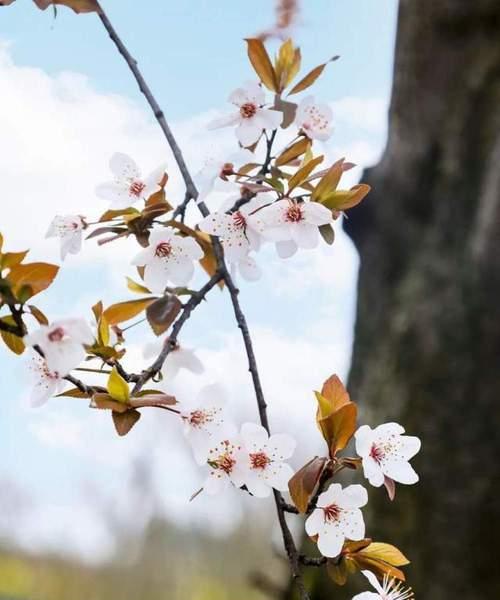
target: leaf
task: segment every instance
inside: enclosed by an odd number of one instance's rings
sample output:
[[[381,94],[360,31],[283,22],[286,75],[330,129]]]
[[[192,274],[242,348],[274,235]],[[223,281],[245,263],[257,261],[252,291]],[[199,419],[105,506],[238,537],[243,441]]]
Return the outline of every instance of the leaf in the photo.
[[[85,239],[89,240],[95,237],[108,233],[114,233],[118,234],[123,233],[128,230],[123,227],[115,226],[108,226],[102,227],[96,229],[89,234]]]
[[[147,287],[134,281],[134,280],[127,276],[126,278],[127,282],[127,285],[128,289],[134,292],[141,293],[148,293],[150,294],[151,292]]]
[[[4,331],[0,331],[0,334],[4,342],[9,349],[15,354],[20,355],[25,351],[25,345],[22,338],[11,333]],[[17,325],[14,319],[10,314],[0,319],[3,322],[10,325]]]
[[[111,220],[117,217],[127,215],[131,215],[140,216],[140,212],[136,209],[132,207],[128,207],[130,208],[113,210],[112,209],[108,210],[100,217],[99,222],[106,222]]]
[[[118,435],[123,436],[129,433],[132,428],[137,422],[141,416],[140,412],[134,409],[130,409],[123,413],[113,411],[112,416],[113,422]]]
[[[325,381],[322,387],[321,394],[329,403],[332,409],[336,410],[348,403],[351,402],[350,397],[345,387],[339,377],[335,373]]]
[[[351,208],[359,204],[370,191],[371,187],[366,184],[357,184],[349,190],[336,190],[324,196],[321,203],[329,209],[341,211]]]
[[[311,142],[309,139],[304,137],[299,140],[286,149],[276,158],[275,165],[280,166],[285,165],[296,159],[307,151],[311,144]]]
[[[213,247],[210,236],[200,231],[196,232],[196,237],[201,246],[204,251],[204,257],[198,261],[207,274],[211,277],[215,274],[218,268],[217,260],[215,256]],[[224,282],[221,280],[218,285],[222,289],[224,286]]]
[[[338,585],[343,586],[347,582],[348,572],[346,562],[347,561],[341,560],[338,563],[331,559],[328,558],[326,567],[328,576]]]
[[[104,315],[102,315],[98,323],[98,339],[99,345],[104,346],[108,346],[110,339],[109,323]]]
[[[401,570],[383,561],[366,557],[362,551],[349,556],[349,559],[361,570],[368,570],[374,573],[381,581],[386,574],[390,577],[405,581],[405,575]]]
[[[300,69],[301,59],[300,48],[295,48],[291,39],[287,39],[281,46],[276,57],[274,70],[276,75],[276,81],[278,84],[278,91],[281,92],[284,90],[297,74]]]
[[[311,499],[316,492],[322,475],[329,460],[324,457],[315,457],[299,470],[295,474],[290,480],[288,484],[290,494],[293,501],[300,513],[306,513]]]
[[[326,172],[322,177],[311,195],[311,200],[320,202],[331,193],[336,190],[343,172],[343,165],[344,159],[342,158],[334,163]]]
[[[94,315],[96,322],[100,322],[99,321],[103,313],[103,305],[102,301],[98,301],[95,305],[93,305],[91,309]]]
[[[326,224],[319,226],[319,231],[321,235],[324,240],[328,245],[332,245],[334,243],[335,237],[335,233],[333,227],[329,224]]]
[[[9,252],[2,255],[0,261],[0,269],[10,268],[21,263],[29,252],[29,250],[19,252]]]
[[[264,85],[270,90],[275,92],[279,91],[277,83],[276,76],[274,69],[266,49],[262,41],[254,38],[246,38],[247,45],[248,57],[255,71]]]
[[[292,88],[288,94],[289,95],[295,94],[304,90],[311,86],[318,78],[322,73],[325,67],[331,62],[333,62],[339,58],[339,56],[335,56],[323,64],[319,65],[313,69],[305,76]]]
[[[95,393],[92,397],[91,408],[101,409],[102,410],[111,410],[115,412],[126,412],[130,408],[124,403],[120,402],[113,399],[110,394],[104,393]]]
[[[115,304],[112,305],[105,310],[103,314],[110,326],[111,325],[115,325],[128,320],[136,316],[148,307],[151,303],[155,301],[156,297],[150,297],[135,300],[127,301]]]
[[[145,209],[143,213],[151,210],[156,211],[161,209],[165,213],[173,210],[173,208],[166,198],[166,194],[163,186],[160,190],[154,193],[149,197],[145,203]]]
[[[72,9],[77,13],[83,13],[94,12],[101,13],[100,8],[98,2],[95,0],[34,0],[35,4],[42,10],[44,10],[48,7],[52,5],[63,5],[68,7]]]
[[[319,165],[323,160],[323,154],[317,157],[310,160],[303,166],[291,177],[288,183],[289,187],[289,193],[295,188],[305,181],[317,165]]]
[[[116,367],[113,367],[107,383],[107,389],[111,397],[115,400],[119,402],[127,403],[129,399],[130,395],[128,383],[123,379],[116,369]]]
[[[284,129],[288,127],[294,122],[298,105],[296,103],[290,102],[283,100],[280,96],[276,95],[275,97],[274,104],[272,108],[283,113],[283,118],[281,124],[281,128]]]
[[[88,396],[86,393],[75,387],[76,388],[71,388],[63,392],[56,395],[55,397],[64,397],[83,398],[87,398]]]
[[[384,476],[384,486],[387,492],[390,501],[393,501],[395,497],[396,493],[396,488],[395,481],[392,479],[386,476]]]
[[[36,262],[37,263],[19,264],[13,267],[6,278],[11,282],[15,294],[19,299],[19,294],[23,288],[29,288],[28,291],[24,290],[22,295],[30,297],[35,295],[49,287],[55,278],[59,270],[59,267],[48,263]]]
[[[372,558],[384,561],[395,567],[402,566],[409,564],[410,562],[404,554],[396,547],[387,543],[373,542],[361,551],[361,553]]]
[[[163,297],[156,300],[147,307],[146,312],[147,319],[154,333],[159,336],[166,332],[176,318],[182,308],[182,304],[176,296],[171,294],[168,294]]]
[[[48,319],[42,311],[35,306],[33,305],[29,305],[28,307],[32,315],[37,321],[40,325],[46,325],[50,324]]]

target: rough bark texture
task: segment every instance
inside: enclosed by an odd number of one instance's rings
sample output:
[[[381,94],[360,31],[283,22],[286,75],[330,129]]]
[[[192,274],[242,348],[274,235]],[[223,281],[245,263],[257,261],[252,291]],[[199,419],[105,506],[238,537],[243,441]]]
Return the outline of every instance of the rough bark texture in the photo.
[[[371,496],[377,516],[368,529],[377,539],[395,543],[413,559],[407,575],[418,597],[430,600],[500,598],[500,575],[497,565],[500,534],[499,419],[500,389],[500,0],[402,0],[400,6],[388,145],[380,163],[363,177],[374,189],[363,205],[351,212],[346,227],[361,255],[358,310],[350,392],[363,408],[365,419],[374,424],[383,420],[398,420],[424,441],[421,455],[414,462],[421,475],[420,485],[403,489],[399,485],[396,500],[391,506],[381,491],[371,489]],[[318,582],[314,600],[350,597],[341,590]]]

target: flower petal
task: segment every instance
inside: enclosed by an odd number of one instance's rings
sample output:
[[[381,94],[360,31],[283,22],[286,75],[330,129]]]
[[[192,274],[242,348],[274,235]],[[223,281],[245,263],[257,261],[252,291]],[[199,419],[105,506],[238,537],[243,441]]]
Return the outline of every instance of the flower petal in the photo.
[[[236,125],[240,120],[240,116],[239,112],[236,112],[214,119],[207,124],[207,129],[212,130],[224,127]]]
[[[303,221],[290,226],[290,230],[292,233],[293,240],[299,248],[310,249],[317,247],[319,240],[319,232],[317,226],[309,224]]]
[[[275,246],[279,257],[285,259],[290,257],[294,255],[297,251],[298,247],[295,241],[290,240],[288,241],[280,241],[276,242]]]
[[[333,219],[331,211],[323,205],[317,202],[304,202],[302,208],[303,212],[305,216],[306,221],[315,225],[322,225],[332,223]]]
[[[247,147],[252,145],[259,140],[262,133],[262,129],[259,125],[254,122],[254,119],[246,119],[241,121],[239,125],[235,130],[236,136],[238,140],[243,147]]]
[[[118,180],[129,179],[141,179],[141,173],[135,161],[127,154],[118,152],[113,154],[110,160],[109,165],[112,172]]]

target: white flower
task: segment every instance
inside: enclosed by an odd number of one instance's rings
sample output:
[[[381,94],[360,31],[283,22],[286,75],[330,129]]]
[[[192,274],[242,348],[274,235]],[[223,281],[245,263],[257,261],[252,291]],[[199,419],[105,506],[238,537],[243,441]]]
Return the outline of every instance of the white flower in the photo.
[[[401,582],[393,578],[389,578],[385,573],[382,585],[379,582],[376,576],[371,571],[363,570],[362,573],[368,580],[377,592],[364,592],[356,595],[352,600],[411,600],[415,596],[410,588],[405,588]]]
[[[296,448],[296,442],[292,437],[286,434],[276,434],[269,436],[264,427],[253,423],[245,423],[241,429],[241,436],[246,453],[245,476],[245,483],[250,493],[257,497],[266,497],[270,495],[272,488],[282,491],[288,491],[288,482],[294,474],[293,470],[284,460],[290,458]]]
[[[170,282],[175,286],[185,286],[191,279],[194,273],[194,266],[193,261],[203,258],[203,252],[199,244],[190,237],[182,237],[176,234],[175,230],[169,226],[151,232],[149,240],[149,246],[143,250],[133,259],[132,264],[139,266],[145,266],[144,280],[147,287],[154,292],[161,293]]]
[[[261,233],[270,240],[276,242],[276,248],[280,257],[287,258],[295,254],[298,248],[309,249],[315,248],[319,241],[319,232],[318,227],[333,222],[331,211],[324,206],[316,202],[298,202],[288,198],[284,198],[259,211],[259,222]]]
[[[234,280],[238,272],[244,280],[251,282],[256,281],[260,279],[262,275],[262,272],[256,261],[254,257],[248,254],[237,262],[233,262],[231,265],[231,274]]]
[[[161,189],[160,184],[165,172],[166,165],[162,165],[156,169],[147,178],[142,178],[141,172],[133,159],[127,155],[122,153],[114,153],[110,160],[110,168],[115,178],[114,181],[106,182],[96,187],[96,195],[110,202],[112,209],[121,209],[128,208],[140,199],[146,200],[151,195]]]
[[[81,250],[82,242],[82,232],[85,227],[85,221],[80,215],[69,215],[61,216],[57,215],[52,221],[46,234],[46,238],[56,237],[60,237],[60,256],[63,261],[68,254],[76,254]]]
[[[219,384],[212,384],[204,387],[200,390],[195,403],[189,407],[187,402],[180,403],[180,413],[184,423],[184,433],[192,448],[195,459],[199,464],[206,464],[210,449],[216,443],[223,439],[232,438],[236,432],[236,428],[225,413],[225,393]]]
[[[254,154],[247,149],[241,149],[229,156],[224,160],[213,157],[209,157],[206,161],[204,166],[196,176],[195,181],[199,191],[198,201],[203,201],[214,189],[217,191],[226,191],[229,182],[228,178],[238,172],[238,168],[255,160]]]
[[[164,378],[169,382],[173,380],[182,369],[189,371],[195,374],[199,374],[203,373],[204,369],[203,365],[192,349],[186,348],[176,344],[176,347],[170,351],[162,367],[162,373]],[[143,353],[144,358],[148,359],[157,357],[163,348],[164,344],[168,343],[168,338],[163,341],[156,341],[145,345]]]
[[[206,233],[219,237],[226,257],[229,262],[238,262],[247,257],[250,250],[256,250],[260,247],[261,237],[258,231],[261,227],[258,209],[271,202],[275,198],[269,193],[259,193],[251,200],[230,215],[223,211],[211,213],[199,223],[199,228]]]
[[[243,147],[248,147],[258,141],[264,129],[276,129],[281,125],[283,114],[279,111],[268,109],[262,107],[265,102],[265,95],[260,85],[254,82],[248,82],[242,87],[235,90],[229,97],[228,101],[235,105],[239,110],[226,116],[213,121],[208,125],[209,129],[213,129],[226,126],[237,125],[236,135],[240,143]]]
[[[245,483],[245,455],[242,450],[241,442],[237,436],[233,436],[214,443],[209,450],[207,462],[209,466],[209,474],[204,484],[203,488],[208,494],[212,495],[223,491],[232,485],[238,488],[242,487]]]
[[[333,558],[339,555],[342,549],[345,539],[354,540],[362,540],[365,534],[365,526],[362,513],[359,509],[368,502],[367,490],[362,485],[349,485],[344,490],[340,484],[332,484],[327,490],[319,496],[316,508],[306,521],[305,526],[306,531],[309,536],[318,536],[317,544],[320,552],[327,557]]]
[[[79,365],[85,357],[86,353],[83,345],[91,345],[94,341],[94,335],[85,320],[76,318],[56,321],[49,325],[41,325],[38,330],[24,337],[25,345],[29,347],[38,346],[44,354],[49,371],[58,373],[60,377],[66,376],[71,370]]]
[[[57,371],[53,371],[49,370],[45,359],[38,354],[34,354],[29,358],[28,368],[32,381],[33,386],[30,396],[30,405],[33,407],[39,407],[46,403],[48,399],[60,392],[64,385],[64,381]]]
[[[419,452],[421,445],[420,438],[412,436],[403,436],[404,428],[396,423],[385,423],[372,430],[369,426],[365,425],[359,428],[355,434],[356,450],[362,461],[364,474],[372,486],[379,487],[384,483],[384,476],[400,483],[407,484],[414,484],[420,479],[408,461]]]
[[[316,139],[321,141],[325,141],[331,136],[333,129],[331,123],[333,116],[331,108],[326,104],[322,104],[316,103],[313,96],[308,96],[302,100],[298,107],[296,112],[295,123],[310,139]]]

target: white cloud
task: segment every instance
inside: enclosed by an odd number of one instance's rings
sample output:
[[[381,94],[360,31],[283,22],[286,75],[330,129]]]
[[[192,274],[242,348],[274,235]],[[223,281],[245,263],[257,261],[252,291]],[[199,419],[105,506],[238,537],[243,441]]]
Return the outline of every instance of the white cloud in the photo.
[[[159,130],[146,111],[120,96],[96,92],[87,78],[74,72],[51,76],[39,69],[15,65],[6,46],[0,48],[0,128],[5,149],[0,166],[3,198],[10,208],[2,215],[2,227],[9,249],[32,247],[37,258],[58,261],[54,242],[42,240],[53,214],[73,212],[96,216],[106,208],[94,194],[95,184],[107,179],[107,160],[117,149],[133,155],[146,171],[167,159],[172,168],[168,191],[174,203],[183,197],[182,184]],[[129,499],[134,489],[122,490],[136,462],[144,459],[151,470],[150,508],[156,502],[167,516],[181,524],[210,526],[221,534],[243,515],[237,493],[223,500],[200,497],[190,505],[187,500],[203,481],[202,473],[194,467],[177,422],[167,414],[146,413],[130,435],[122,439],[115,436],[109,414],[88,410],[82,401],[58,399],[19,423],[33,434],[30,443],[44,460],[45,484],[38,483],[39,474],[27,469],[21,479],[28,489],[38,489],[33,506],[24,509],[23,522],[14,528],[0,521],[0,532],[11,532],[24,547],[65,547],[88,557],[102,557],[113,549],[112,539],[102,507],[76,492],[89,480],[123,523],[135,506]],[[316,251],[303,252],[288,261],[279,260],[270,246],[261,254],[266,276],[262,282],[243,287],[241,299],[249,311],[256,352],[274,430],[291,431],[302,443],[294,462],[297,467],[322,445],[314,423],[314,399],[312,393],[331,372],[347,375],[352,329],[357,258],[352,245],[337,224],[337,239],[333,247],[322,246]],[[231,306],[221,293],[203,307],[203,317],[189,324],[187,340],[196,342],[207,373],[198,379],[182,375],[173,388],[178,395],[194,394],[204,381],[222,380],[228,389],[232,409],[239,420],[256,419],[255,400],[239,333],[231,319],[221,317]],[[48,304],[60,312],[82,313],[103,294],[106,300],[126,298],[123,277],[134,251],[132,242],[108,246],[105,252],[90,244],[79,257],[68,262]],[[335,138],[325,149],[331,158],[343,155],[361,165],[376,159],[384,140],[379,118],[384,108],[379,100],[346,98],[333,103],[339,132],[356,131],[351,139]],[[190,167],[200,169],[206,153],[234,148],[233,131],[207,132],[204,127],[214,110],[173,125]],[[139,365],[140,346],[131,347],[129,363]],[[17,481],[16,463],[5,462],[4,471]],[[103,259],[114,265],[113,275],[103,278]],[[57,489],[63,475],[67,476],[73,492]],[[81,526],[70,533],[71,519],[77,513]],[[3,353],[1,357],[8,370],[15,359]],[[359,170],[349,174],[348,185],[359,175]],[[253,509],[271,506],[265,503],[251,503]],[[15,389],[12,397],[26,393]]]

